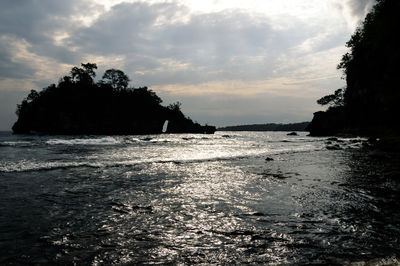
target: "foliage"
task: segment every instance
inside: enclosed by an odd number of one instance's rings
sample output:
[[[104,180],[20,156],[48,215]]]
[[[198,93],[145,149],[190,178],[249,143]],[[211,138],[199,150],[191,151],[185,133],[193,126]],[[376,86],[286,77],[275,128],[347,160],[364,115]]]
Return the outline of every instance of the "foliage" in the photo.
[[[374,132],[381,131],[400,131],[400,126],[397,115],[398,111],[398,104],[400,100],[400,92],[398,82],[398,73],[400,58],[400,45],[398,35],[400,31],[400,19],[398,15],[400,8],[400,1],[396,0],[377,0],[375,5],[363,22],[356,30],[346,45],[349,49],[348,53],[344,54],[337,68],[342,70],[347,83],[344,91],[337,95],[335,94],[326,96],[318,100],[318,103],[323,105],[328,104],[334,107],[342,107],[344,112],[344,116],[346,120],[344,124],[347,128],[356,128],[362,131]]]
[[[341,106],[344,104],[343,93],[344,90],[342,89],[337,89],[334,93],[334,94],[324,96],[318,100],[317,101],[318,104],[323,105],[329,105],[332,107],[336,107]]]
[[[107,70],[100,82],[94,83],[96,64],[88,63],[77,67],[73,67],[69,76],[65,76],[60,79],[57,85],[53,84],[39,91],[31,90],[27,97],[17,107],[18,120],[13,127],[14,133],[21,133],[38,132],[50,134],[144,134],[161,133],[165,120],[169,120],[168,133],[182,132],[193,133],[214,132],[216,127],[208,128],[200,125],[185,117],[179,108],[172,109],[161,105],[162,101],[154,92],[146,87],[136,88],[128,86],[129,78],[122,70],[113,69]]]
[[[371,12],[367,15],[361,27],[358,28],[347,43],[347,47],[350,47],[350,52],[344,55],[338,68],[343,70],[346,77],[347,89],[344,95],[344,100],[349,110],[349,113],[354,113],[353,120],[357,120],[360,116],[368,117],[369,122],[386,126],[392,124],[400,97],[400,91],[398,88],[398,63],[400,59],[400,45],[397,36],[400,31],[400,25],[398,13],[400,9],[400,1],[396,0],[378,0]]]
[[[81,64],[82,68],[74,67],[73,67],[71,71],[71,75],[70,79],[76,82],[79,82],[89,84],[93,83],[93,79],[96,75],[94,71],[94,69],[97,69],[97,65],[95,64],[89,63],[83,64],[84,63]]]
[[[106,70],[102,78],[102,82],[105,84],[109,84],[114,90],[123,90],[127,88],[130,80],[128,76],[123,72],[121,70],[115,69],[108,69],[110,70]]]
[[[174,103],[173,103],[169,105],[168,106],[167,108],[173,111],[180,111],[181,109],[181,105],[182,105],[179,101]]]

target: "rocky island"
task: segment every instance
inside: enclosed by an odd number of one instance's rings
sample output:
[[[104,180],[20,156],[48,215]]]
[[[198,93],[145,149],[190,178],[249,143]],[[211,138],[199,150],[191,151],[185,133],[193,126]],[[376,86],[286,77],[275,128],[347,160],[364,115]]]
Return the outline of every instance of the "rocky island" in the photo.
[[[179,102],[166,106],[161,105],[162,101],[154,92],[146,87],[134,88],[128,86],[130,79],[123,71],[116,69],[110,69],[105,72],[101,80],[97,82],[93,81],[96,75],[97,64],[87,63],[77,67],[73,67],[69,76],[65,76],[60,79],[57,85],[53,84],[38,92],[33,89],[17,108],[18,119],[13,126],[12,129],[15,134],[26,134],[31,133],[73,135],[92,134],[100,135],[131,134],[158,134],[163,132],[163,125],[168,124],[165,133],[215,133],[216,127],[207,125],[203,126],[193,121],[182,113]]]

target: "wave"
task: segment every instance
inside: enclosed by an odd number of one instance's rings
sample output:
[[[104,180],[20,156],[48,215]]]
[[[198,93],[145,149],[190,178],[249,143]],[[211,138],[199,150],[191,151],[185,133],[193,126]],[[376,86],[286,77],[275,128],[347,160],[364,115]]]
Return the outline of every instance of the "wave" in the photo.
[[[134,166],[141,163],[131,162],[41,162],[25,161],[21,161],[16,163],[11,163],[0,165],[0,173],[27,172],[43,171],[47,171],[61,169],[68,169],[82,167],[96,168],[109,167],[132,166]]]
[[[39,162],[37,161],[23,160],[16,162],[3,162],[0,166],[0,173],[24,172],[45,171],[61,169],[68,169],[82,167],[96,168],[111,167],[134,167],[139,165],[143,165],[156,163],[171,163],[180,165],[185,164],[207,162],[211,162],[235,160],[254,158],[262,158],[266,156],[270,156],[282,154],[307,152],[311,151],[315,151],[323,149],[309,146],[304,146],[304,147],[269,150],[262,150],[247,152],[244,151],[230,154],[205,154],[205,156],[180,158],[146,158],[131,160],[127,160],[125,159],[118,161],[118,159],[112,160],[102,160],[94,161],[90,160],[82,161],[47,161]]]
[[[53,145],[111,145],[120,144],[121,142],[111,137],[103,137],[105,138],[100,138],[74,139],[51,139],[47,141],[46,140],[46,144]]]
[[[5,142],[0,142],[0,146],[21,146],[32,145],[32,142],[30,141],[3,141]]]

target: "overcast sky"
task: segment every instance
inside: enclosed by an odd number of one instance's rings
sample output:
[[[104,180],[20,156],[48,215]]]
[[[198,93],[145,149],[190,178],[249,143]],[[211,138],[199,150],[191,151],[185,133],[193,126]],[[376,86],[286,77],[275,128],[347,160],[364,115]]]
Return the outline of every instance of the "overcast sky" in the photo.
[[[45,0],[0,0],[0,130],[9,130],[17,118],[15,114],[16,107],[31,89],[40,90],[67,74],[72,67],[84,62],[98,63],[97,76],[101,77],[105,69],[116,68],[123,70],[132,79],[131,86],[148,86],[163,99],[165,105],[177,101],[181,102],[184,113],[196,121],[221,126],[227,125],[278,122],[295,122],[311,120],[312,113],[321,108],[314,102],[319,98],[345,85],[341,78],[342,74],[336,67],[346,50],[345,44],[372,4],[372,0],[180,0],[173,1],[75,0],[64,1]]]

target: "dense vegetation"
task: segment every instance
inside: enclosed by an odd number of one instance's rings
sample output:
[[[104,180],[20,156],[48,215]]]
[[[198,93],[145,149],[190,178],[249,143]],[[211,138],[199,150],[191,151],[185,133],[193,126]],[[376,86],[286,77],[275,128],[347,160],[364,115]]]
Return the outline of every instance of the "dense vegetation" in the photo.
[[[218,128],[219,131],[305,131],[307,127],[309,124],[309,122],[299,122],[301,123],[280,124],[273,123],[265,124],[240,125],[236,126],[230,126],[226,127]]]
[[[162,101],[155,93],[146,87],[136,88],[128,87],[130,79],[122,70],[110,69],[105,72],[101,80],[96,83],[94,79],[96,75],[95,70],[97,68],[96,64],[88,63],[77,67],[73,67],[69,76],[65,76],[59,80],[58,85],[53,84],[38,92],[33,89],[17,108],[18,119],[12,128],[14,133],[28,133],[37,132],[49,134],[148,134],[161,133],[165,121],[169,120],[167,133],[213,133],[216,129],[212,126],[202,126],[183,115],[180,109],[180,103],[176,103],[166,107],[161,105]]]
[[[340,133],[352,133],[369,135],[398,134],[400,130],[400,125],[397,113],[400,96],[400,89],[398,84],[400,55],[400,45],[398,35],[400,31],[400,26],[398,13],[400,9],[400,0],[377,0],[375,5],[362,24],[355,32],[347,43],[349,50],[342,58],[338,68],[342,70],[347,84],[345,88],[337,90],[334,94],[326,96],[318,100],[319,104],[330,106],[326,112],[318,112],[314,114],[314,118],[309,128],[311,135],[330,135]]]

